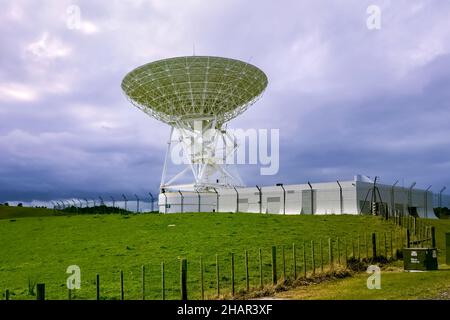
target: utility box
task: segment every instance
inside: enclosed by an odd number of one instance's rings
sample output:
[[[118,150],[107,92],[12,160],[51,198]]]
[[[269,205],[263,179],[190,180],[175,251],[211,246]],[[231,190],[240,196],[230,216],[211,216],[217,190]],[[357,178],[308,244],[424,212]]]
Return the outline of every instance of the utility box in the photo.
[[[404,270],[415,271],[419,271],[438,270],[437,252],[437,248],[404,248],[403,250]]]
[[[446,238],[446,264],[449,265],[450,265],[450,232],[448,232],[445,234]]]

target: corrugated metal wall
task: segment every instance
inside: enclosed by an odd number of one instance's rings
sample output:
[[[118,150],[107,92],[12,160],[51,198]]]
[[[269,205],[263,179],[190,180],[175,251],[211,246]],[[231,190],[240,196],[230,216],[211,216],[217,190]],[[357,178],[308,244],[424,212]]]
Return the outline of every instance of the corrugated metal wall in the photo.
[[[168,192],[159,195],[159,208],[161,213],[190,212],[238,212],[284,214],[361,214],[370,214],[371,206],[371,190],[374,184],[361,181],[341,181],[342,193],[337,182],[331,183],[320,183],[312,184],[312,191],[308,184],[294,185],[284,185],[285,194],[281,186],[270,186],[261,188],[261,196],[257,188],[222,189],[218,190],[219,195],[213,192],[204,193],[186,192]],[[408,214],[408,207],[415,207],[419,216],[434,218],[433,208],[436,204],[436,200],[432,193],[417,189],[410,190],[407,188],[378,184],[377,201],[383,203],[390,213],[393,207],[396,213],[403,214]],[[442,195],[442,203],[450,207],[450,196]],[[259,203],[260,195],[263,200]]]

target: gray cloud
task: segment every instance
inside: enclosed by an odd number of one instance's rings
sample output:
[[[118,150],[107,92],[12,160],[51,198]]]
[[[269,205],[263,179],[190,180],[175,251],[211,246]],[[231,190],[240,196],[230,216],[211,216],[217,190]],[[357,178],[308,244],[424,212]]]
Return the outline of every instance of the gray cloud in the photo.
[[[243,167],[241,172],[247,185],[347,179],[358,173],[381,176],[387,183],[403,177],[407,183],[416,180],[421,185],[449,185],[450,153],[449,112],[450,31],[447,20],[450,4],[442,2],[432,4],[427,1],[377,1],[382,10],[382,29],[370,32],[366,27],[366,8],[374,1],[286,1],[281,4],[271,1],[245,2],[237,1],[127,1],[5,1],[1,15],[2,47],[0,55],[0,200],[23,200],[104,194],[143,193],[157,190],[169,128],[132,107],[121,94],[120,83],[124,75],[136,66],[161,58],[191,54],[195,42],[196,54],[225,56],[250,61],[266,72],[270,82],[263,99],[230,124],[234,128],[280,128],[281,148],[279,175],[270,177],[260,175],[257,167]],[[80,6],[84,26],[82,30],[69,30],[66,26],[66,8],[73,3]]]

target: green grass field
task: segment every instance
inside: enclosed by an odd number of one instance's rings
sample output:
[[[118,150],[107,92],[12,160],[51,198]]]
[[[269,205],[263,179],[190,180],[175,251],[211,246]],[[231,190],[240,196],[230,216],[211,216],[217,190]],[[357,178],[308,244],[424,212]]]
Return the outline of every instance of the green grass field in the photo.
[[[146,299],[161,299],[161,261],[165,263],[166,299],[179,299],[179,257],[188,258],[188,287],[190,299],[198,299],[200,295],[199,283],[200,271],[199,258],[203,259],[206,297],[214,298],[216,289],[216,253],[219,257],[221,294],[230,291],[230,252],[235,253],[236,291],[245,288],[244,250],[248,250],[251,287],[256,287],[259,282],[258,249],[262,248],[264,283],[270,283],[271,267],[270,254],[272,245],[277,245],[277,266],[280,277],[282,272],[282,246],[285,246],[286,272],[290,275],[292,271],[292,243],[297,245],[297,269],[302,271],[302,241],[307,240],[307,254],[309,258],[311,239],[316,243],[316,266],[320,263],[318,243],[321,239],[324,244],[324,260],[326,265],[328,258],[326,252],[328,238],[340,238],[342,256],[344,251],[342,243],[347,239],[348,255],[352,252],[350,239],[361,236],[361,256],[365,255],[363,235],[376,232],[380,235],[388,234],[396,228],[376,217],[339,215],[317,216],[291,216],[246,214],[206,213],[161,215],[157,214],[127,215],[79,215],[53,216],[52,210],[29,213],[24,212],[25,207],[13,214],[10,208],[0,207],[0,271],[0,290],[10,289],[12,299],[34,299],[29,293],[28,282],[45,282],[48,299],[67,299],[66,270],[69,265],[78,265],[81,269],[81,289],[75,293],[75,297],[81,299],[95,299],[95,276],[100,273],[101,285],[101,296],[106,299],[118,299],[120,295],[120,269],[124,272],[125,299],[138,299],[142,297],[141,275],[142,265],[145,265]],[[439,233],[450,229],[450,221],[435,221],[438,229],[438,245],[442,249],[444,238]],[[307,269],[312,266],[307,257]]]
[[[293,290],[277,294],[276,297],[282,299],[299,299],[316,300],[320,299],[331,300],[371,300],[375,299],[392,300],[431,299],[435,299],[450,298],[450,271],[449,267],[445,265],[441,265],[439,271],[421,272],[405,272],[399,269],[381,271],[381,289],[368,290],[366,285],[368,274],[362,273],[350,278],[335,280],[325,283],[304,287],[298,287]],[[445,295],[439,294],[446,291]]]
[[[6,206],[0,205],[0,219],[13,219],[21,217],[40,217],[60,215],[52,210],[43,208],[36,208],[18,207]]]

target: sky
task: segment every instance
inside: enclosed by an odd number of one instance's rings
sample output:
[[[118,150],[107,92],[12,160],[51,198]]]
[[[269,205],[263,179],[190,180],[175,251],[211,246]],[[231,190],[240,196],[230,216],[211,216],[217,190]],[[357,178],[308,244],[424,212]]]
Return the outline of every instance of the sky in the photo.
[[[405,187],[416,181],[418,189],[431,186],[434,193],[450,183],[450,21],[450,2],[425,0],[366,0],[292,1],[182,0],[16,1],[0,0],[0,201],[26,201],[103,195],[144,194],[158,191],[170,127],[147,116],[127,101],[120,88],[123,77],[137,66],[160,59],[194,54],[220,56],[247,61],[262,69],[268,76],[269,84],[262,98],[229,125],[233,128],[280,129],[280,171],[274,176],[261,176],[258,165],[240,167],[240,174],[247,185],[293,184],[353,179],[356,174],[379,176],[383,183],[392,183],[398,179]],[[369,29],[367,24],[369,5],[380,7],[380,29]],[[72,28],[73,8],[80,8],[80,28]]]

